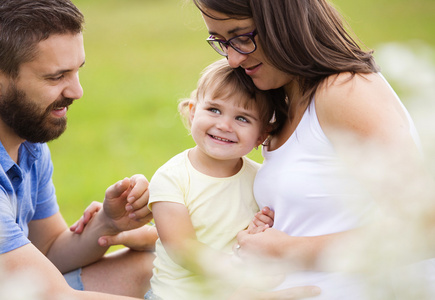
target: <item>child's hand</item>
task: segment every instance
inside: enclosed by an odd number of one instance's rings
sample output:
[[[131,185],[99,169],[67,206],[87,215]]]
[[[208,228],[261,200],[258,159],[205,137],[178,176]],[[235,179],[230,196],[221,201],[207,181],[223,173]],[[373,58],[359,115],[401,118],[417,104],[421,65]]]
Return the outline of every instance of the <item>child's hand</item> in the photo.
[[[254,226],[256,225],[252,226],[250,224],[250,227],[248,229],[248,233],[251,234],[255,234],[263,232],[267,229],[270,228],[268,224],[264,224],[266,225],[258,226]]]
[[[274,212],[268,207],[264,207],[262,210],[257,213],[256,214],[253,219],[248,228],[248,233],[253,234],[257,233],[262,232],[268,228],[272,228],[274,221]]]
[[[147,206],[149,197],[148,182],[144,175],[136,174],[129,178],[125,178],[110,186],[106,191],[102,209],[101,210],[104,221],[108,231],[114,234],[124,231],[138,228],[148,223],[152,220],[152,215]]]

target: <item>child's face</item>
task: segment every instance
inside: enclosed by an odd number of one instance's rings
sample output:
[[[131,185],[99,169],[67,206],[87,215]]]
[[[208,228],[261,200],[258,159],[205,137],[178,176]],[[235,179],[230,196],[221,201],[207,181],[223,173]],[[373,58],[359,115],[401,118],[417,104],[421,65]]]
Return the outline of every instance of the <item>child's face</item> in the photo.
[[[199,149],[208,156],[220,160],[226,160],[239,158],[249,153],[255,147],[262,143],[267,136],[260,119],[256,104],[246,108],[239,102],[235,100],[238,94],[228,99],[210,99],[206,93],[204,98],[197,102],[190,110],[191,128],[191,134]]]

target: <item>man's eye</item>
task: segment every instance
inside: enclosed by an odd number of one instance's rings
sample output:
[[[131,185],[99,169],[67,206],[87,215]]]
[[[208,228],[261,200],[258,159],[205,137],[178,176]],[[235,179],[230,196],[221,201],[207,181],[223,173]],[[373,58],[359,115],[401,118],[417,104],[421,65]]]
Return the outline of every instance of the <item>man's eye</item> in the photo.
[[[58,76],[49,78],[49,80],[54,81],[58,81],[64,78],[64,75],[62,75]]]

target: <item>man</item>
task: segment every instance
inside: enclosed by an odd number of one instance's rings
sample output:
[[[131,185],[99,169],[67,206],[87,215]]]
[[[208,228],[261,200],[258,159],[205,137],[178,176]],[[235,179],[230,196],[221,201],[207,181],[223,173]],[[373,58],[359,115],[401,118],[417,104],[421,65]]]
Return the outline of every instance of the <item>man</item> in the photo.
[[[148,183],[144,176],[136,175],[118,182],[107,189],[103,205],[97,205],[85,229],[79,228],[80,235],[70,231],[58,209],[52,178],[53,167],[48,147],[45,143],[60,136],[66,128],[66,116],[68,108],[74,100],[82,97],[83,91],[79,81],[79,70],[85,63],[82,29],[84,19],[79,10],[68,0],[1,0],[0,5],[0,228],[0,260],[2,271],[11,272],[34,269],[47,284],[44,288],[44,299],[59,299],[68,296],[84,299],[128,299],[126,297],[74,290],[81,289],[142,298],[149,286],[150,273],[153,256],[152,252],[126,250],[103,257],[108,247],[101,247],[97,241],[100,236],[114,235],[146,224],[151,217],[146,207],[148,197],[147,189]],[[61,273],[65,274],[74,289],[68,285]]]

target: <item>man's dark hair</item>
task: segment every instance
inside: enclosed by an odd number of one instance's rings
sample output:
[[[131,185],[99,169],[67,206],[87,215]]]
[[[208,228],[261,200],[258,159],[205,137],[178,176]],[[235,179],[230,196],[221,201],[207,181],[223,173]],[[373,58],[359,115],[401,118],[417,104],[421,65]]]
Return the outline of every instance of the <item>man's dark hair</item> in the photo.
[[[17,78],[20,66],[24,63],[32,60],[35,56],[37,50],[36,45],[54,34],[68,34],[66,33],[78,34],[83,31],[84,18],[82,14],[76,6],[70,0],[2,0],[0,3],[0,71],[12,78]]]

